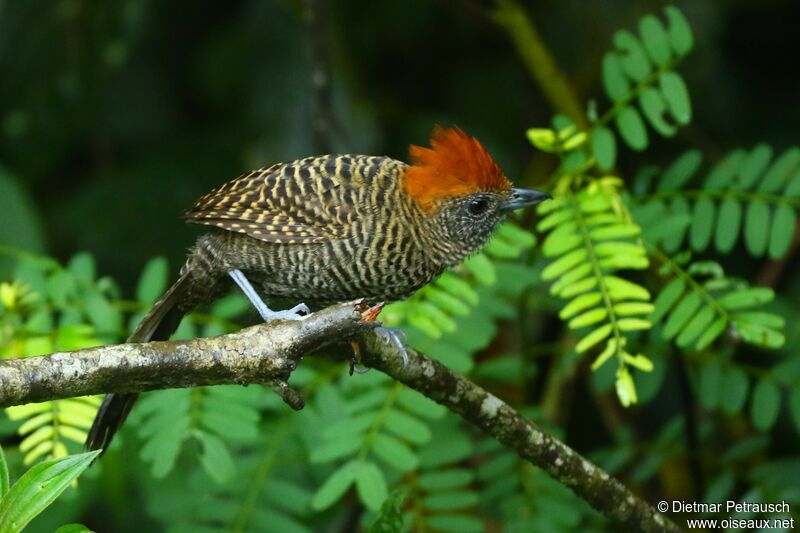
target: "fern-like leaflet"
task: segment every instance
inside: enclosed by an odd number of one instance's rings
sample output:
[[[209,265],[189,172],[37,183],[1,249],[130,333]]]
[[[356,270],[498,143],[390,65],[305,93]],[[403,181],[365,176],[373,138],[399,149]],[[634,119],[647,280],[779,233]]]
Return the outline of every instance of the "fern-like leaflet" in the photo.
[[[616,275],[619,270],[641,270],[647,268],[649,264],[645,248],[638,239],[641,229],[628,215],[621,203],[617,189],[620,183],[617,178],[604,178],[594,181],[575,193],[567,190],[555,200],[542,205],[538,211],[544,216],[537,226],[538,231],[549,232],[543,244],[543,254],[553,261],[542,271],[542,279],[553,282],[550,293],[569,301],[562,309],[559,317],[567,321],[570,329],[586,331],[576,346],[577,352],[582,353],[605,341],[605,347],[592,365],[596,369],[613,357],[617,360],[617,391],[624,405],[636,403],[636,395],[627,365],[646,371],[652,370],[652,363],[642,354],[633,355],[627,350],[628,333],[650,329],[652,323],[646,318],[653,310],[649,292],[642,286]]]
[[[769,145],[759,144],[749,151],[741,149],[731,151],[718,163],[712,167],[698,187],[683,188],[697,175],[702,159],[699,151],[691,150],[681,155],[660,175],[653,192],[642,196],[640,210],[642,216],[656,224],[666,216],[683,216],[684,223],[672,228],[661,244],[670,253],[679,248],[688,234],[688,244],[695,251],[705,251],[712,245],[719,253],[729,253],[736,245],[742,234],[746,250],[756,258],[767,254],[774,259],[783,257],[789,249],[797,223],[796,211],[800,206],[800,148],[792,147],[773,159]],[[641,190],[649,186],[642,182]]]
[[[671,259],[655,248],[651,248],[652,254],[662,262],[662,273],[671,279],[661,291],[655,301],[654,310],[650,318],[654,322],[663,322],[662,336],[668,340],[674,340],[679,347],[701,350],[708,346],[727,330],[736,338],[753,345],[770,348],[780,348],[784,342],[783,328],[784,320],[781,316],[759,309],[774,299],[774,291],[767,287],[751,287],[746,281],[727,277],[719,264],[711,261],[697,262],[682,267],[689,257]]]

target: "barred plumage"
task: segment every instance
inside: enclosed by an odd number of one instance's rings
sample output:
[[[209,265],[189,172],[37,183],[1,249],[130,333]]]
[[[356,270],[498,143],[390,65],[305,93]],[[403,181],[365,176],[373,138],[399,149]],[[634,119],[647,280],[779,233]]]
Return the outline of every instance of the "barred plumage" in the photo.
[[[402,299],[483,246],[507,210],[537,203],[550,195],[532,190],[514,189],[480,142],[458,130],[434,129],[430,150],[412,146],[413,166],[387,157],[351,155],[327,155],[278,164],[245,174],[204,195],[185,215],[187,221],[215,228],[198,239],[176,282],[131,335],[130,343],[168,339],[184,314],[202,302],[211,300],[233,287],[231,273],[243,290],[252,290],[243,278],[259,285],[270,307],[305,302],[312,310],[331,303],[359,298],[372,302]],[[135,402],[135,395],[108,395],[86,442],[89,449],[105,448]]]

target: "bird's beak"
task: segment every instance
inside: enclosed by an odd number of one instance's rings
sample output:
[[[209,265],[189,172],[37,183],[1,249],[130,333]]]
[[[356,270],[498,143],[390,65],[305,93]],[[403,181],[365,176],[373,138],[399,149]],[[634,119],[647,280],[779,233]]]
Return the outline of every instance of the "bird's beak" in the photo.
[[[543,201],[548,199],[552,199],[552,197],[549,193],[535,189],[531,189],[513,188],[511,196],[501,207],[501,211],[508,212],[518,209],[538,204]]]

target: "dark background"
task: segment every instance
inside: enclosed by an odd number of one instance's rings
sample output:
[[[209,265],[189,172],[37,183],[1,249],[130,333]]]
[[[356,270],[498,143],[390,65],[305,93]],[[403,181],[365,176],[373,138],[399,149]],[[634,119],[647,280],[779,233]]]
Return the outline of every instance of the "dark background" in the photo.
[[[254,167],[326,151],[313,137],[312,119],[318,112],[312,84],[309,44],[314,42],[328,61],[336,128],[332,150],[405,157],[408,143],[424,143],[433,124],[458,125],[482,139],[514,181],[538,181],[552,168],[550,156],[535,153],[523,136],[526,127],[546,125],[553,113],[504,32],[488,15],[492,4],[469,1],[375,2],[338,1],[327,3],[320,23],[311,27],[305,22],[302,3],[289,1],[189,2],[4,1],[0,14],[0,242],[48,253],[62,260],[83,249],[95,254],[100,270],[130,287],[146,259],[164,253],[175,269],[199,230],[182,224],[179,214],[208,189]],[[645,157],[625,152],[619,162],[623,176],[646,160],[659,164],[688,146],[698,146],[712,158],[728,148],[764,141],[781,150],[795,140],[799,115],[796,58],[800,4],[791,1],[723,0],[678,3],[695,30],[696,48],[682,67],[694,104],[694,123],[673,139],[657,141]],[[616,28],[634,28],[641,14],[661,11],[662,1],[530,1],[527,6],[546,43],[583,102],[596,97],[601,110],[607,106],[599,80],[600,60]]]

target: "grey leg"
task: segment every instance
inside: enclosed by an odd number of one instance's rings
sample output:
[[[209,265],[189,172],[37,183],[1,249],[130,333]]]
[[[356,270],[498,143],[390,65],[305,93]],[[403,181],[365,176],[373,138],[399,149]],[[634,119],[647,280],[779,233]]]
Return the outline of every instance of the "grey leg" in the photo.
[[[272,311],[261,298],[242,272],[238,269],[234,269],[229,272],[229,274],[258,312],[264,321],[269,321],[279,319],[296,320],[301,319],[310,312],[309,308],[304,304],[299,304],[288,310],[278,311]],[[300,315],[301,312],[306,315]]]

